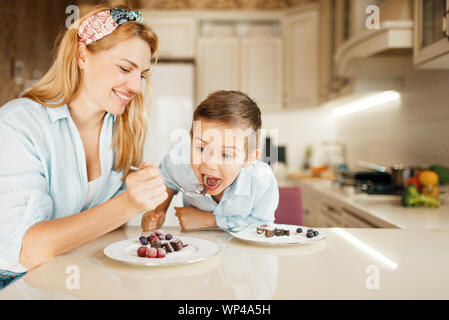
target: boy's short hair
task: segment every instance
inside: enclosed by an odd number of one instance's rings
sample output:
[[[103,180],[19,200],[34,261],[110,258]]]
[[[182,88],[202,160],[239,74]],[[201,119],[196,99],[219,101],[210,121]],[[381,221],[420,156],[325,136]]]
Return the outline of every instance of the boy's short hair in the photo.
[[[234,126],[240,126],[253,129],[255,133],[255,137],[256,141],[255,146],[258,147],[258,141],[259,131],[262,127],[261,112],[256,103],[249,97],[245,94],[239,91],[230,91],[220,90],[212,93],[203,101],[198,105],[194,112],[193,121],[197,121],[201,119],[213,120]]]

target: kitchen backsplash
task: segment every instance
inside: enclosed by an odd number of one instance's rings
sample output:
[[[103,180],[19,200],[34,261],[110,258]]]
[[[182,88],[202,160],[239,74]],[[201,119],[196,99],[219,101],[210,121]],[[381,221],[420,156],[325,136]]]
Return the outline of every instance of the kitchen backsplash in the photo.
[[[347,143],[350,162],[358,160],[388,165],[400,163],[412,165],[430,165],[436,163],[449,165],[449,72],[443,71],[414,71],[405,76],[402,97],[402,103],[398,105],[380,107],[373,110],[368,110],[338,118],[336,126],[336,136]]]
[[[349,163],[353,164],[357,161],[363,161],[387,165],[398,164],[421,165],[425,166],[437,163],[449,166],[449,72],[443,71],[413,71],[406,75],[404,79],[401,103],[395,103],[335,118],[330,110],[320,107],[290,111],[263,113],[263,128],[267,130],[278,129],[278,145],[287,145],[287,161],[290,169],[299,169],[302,164],[307,145],[312,144],[315,150],[311,165],[320,165],[322,153],[321,144],[323,140],[339,140],[346,143]]]
[[[316,108],[302,109],[293,111],[271,112],[263,113],[262,117],[263,127],[268,135],[272,129],[273,133],[279,136],[273,140],[279,145],[285,145],[287,148],[287,164],[290,169],[295,170],[299,170],[303,164],[306,149],[308,145],[314,145],[314,151],[312,161],[312,165],[318,165],[321,157],[321,143],[326,140],[335,140],[336,132],[335,121],[330,112],[321,108]],[[260,141],[264,141],[264,136],[262,136]]]

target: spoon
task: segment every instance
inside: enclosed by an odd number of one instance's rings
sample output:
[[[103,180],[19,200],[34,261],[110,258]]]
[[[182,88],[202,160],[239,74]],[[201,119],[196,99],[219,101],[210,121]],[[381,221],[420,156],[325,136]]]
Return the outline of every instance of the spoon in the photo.
[[[197,184],[194,190],[186,190],[174,181],[165,177],[161,176],[164,180],[173,184],[183,193],[187,195],[194,196],[202,196],[206,194],[207,193],[207,189],[206,185],[202,184]],[[134,166],[130,166],[130,170],[131,169],[135,171],[139,171],[140,169]]]

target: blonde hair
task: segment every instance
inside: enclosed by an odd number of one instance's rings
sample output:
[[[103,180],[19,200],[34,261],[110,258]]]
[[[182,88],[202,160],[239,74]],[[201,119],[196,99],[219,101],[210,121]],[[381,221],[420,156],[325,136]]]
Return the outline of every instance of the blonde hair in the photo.
[[[23,94],[22,97],[31,99],[49,108],[59,107],[70,102],[79,87],[81,76],[81,71],[77,63],[78,41],[78,28],[85,19],[101,11],[114,9],[106,5],[99,5],[94,7],[75,23],[74,27],[68,29],[59,35],[57,41],[58,45],[55,59],[51,67],[35,86]],[[135,95],[121,115],[116,117],[115,126],[115,131],[111,146],[115,152],[115,161],[114,168],[118,171],[123,171],[122,181],[129,172],[131,166],[138,166],[143,159],[143,148],[147,127],[147,114],[145,108],[145,97],[151,102],[151,94],[150,77],[146,77],[144,85],[144,91]],[[132,21],[123,24],[109,35],[88,45],[87,49],[93,53],[110,49],[122,41],[137,36],[147,42],[151,50],[152,56],[157,58],[158,37],[150,27],[141,23]],[[128,9],[122,5],[115,8]]]

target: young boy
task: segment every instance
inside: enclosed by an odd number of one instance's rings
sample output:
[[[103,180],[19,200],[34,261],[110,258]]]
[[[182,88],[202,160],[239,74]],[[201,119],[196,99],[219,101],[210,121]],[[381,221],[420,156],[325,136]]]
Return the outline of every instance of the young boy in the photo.
[[[177,217],[183,230],[193,230],[203,228],[220,228],[232,231],[239,231],[250,225],[257,226],[274,222],[274,213],[278,205],[279,195],[277,183],[270,167],[266,164],[257,160],[259,154],[258,143],[258,131],[261,127],[261,113],[256,103],[243,93],[236,91],[218,91],[211,94],[194,111],[190,145],[175,144],[160,165],[161,175],[174,181],[185,190],[193,190],[197,184],[204,184],[207,188],[207,194],[203,196],[192,196],[183,194],[183,207],[175,207]],[[146,213],[142,218],[142,230],[147,231],[161,227],[165,219],[165,215],[174,194],[178,192],[178,188],[169,182],[165,182],[167,186],[168,199],[154,210]]]

